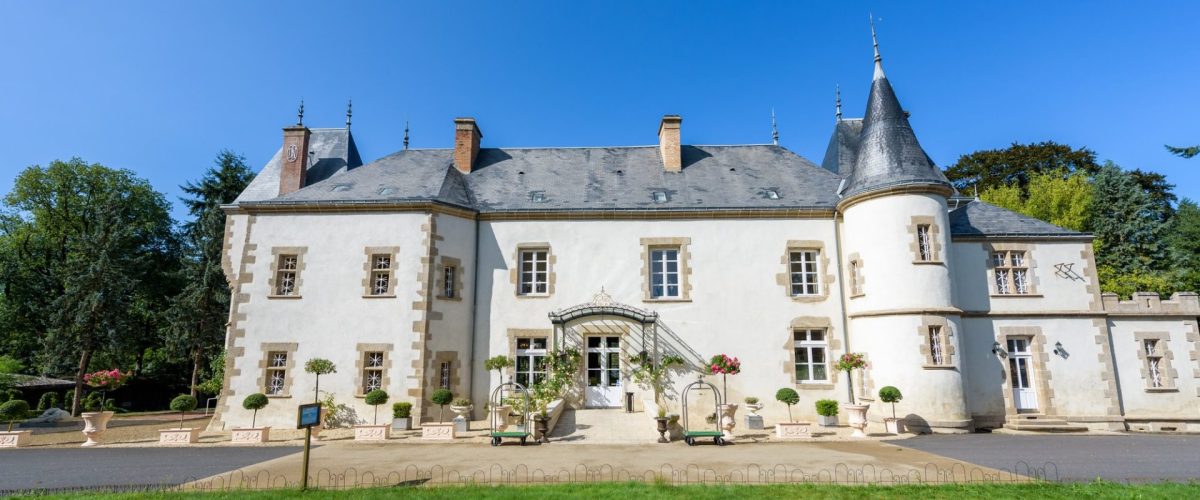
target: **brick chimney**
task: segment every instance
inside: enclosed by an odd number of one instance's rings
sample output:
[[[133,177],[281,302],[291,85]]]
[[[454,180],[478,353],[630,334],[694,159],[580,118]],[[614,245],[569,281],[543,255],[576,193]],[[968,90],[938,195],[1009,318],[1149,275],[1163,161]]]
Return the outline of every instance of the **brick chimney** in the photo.
[[[474,119],[469,117],[455,119],[455,133],[454,166],[462,173],[469,174],[478,156],[482,134]]]
[[[309,143],[311,132],[306,126],[298,125],[284,128],[284,137],[282,153],[279,192],[279,196],[299,190],[305,186],[308,157]]]
[[[665,171],[670,172],[680,172],[682,168],[680,127],[682,119],[679,115],[664,115],[660,123],[660,127],[658,131],[660,151]]]

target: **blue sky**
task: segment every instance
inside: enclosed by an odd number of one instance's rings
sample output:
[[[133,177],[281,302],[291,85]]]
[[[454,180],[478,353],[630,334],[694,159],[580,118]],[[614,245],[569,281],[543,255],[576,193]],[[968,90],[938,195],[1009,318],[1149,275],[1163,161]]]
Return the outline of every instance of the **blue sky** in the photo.
[[[346,99],[354,98],[354,135],[366,161],[400,149],[405,119],[412,123],[412,147],[450,147],[455,116],[476,116],[484,133],[484,147],[638,145],[655,143],[658,120],[664,112],[682,114],[685,144],[769,143],[771,108],[778,114],[781,144],[819,163],[833,125],[834,85],[841,83],[846,117],[861,116],[872,72],[867,12],[875,13],[886,70],[926,150],[940,166],[953,163],[960,154],[1022,142],[1049,140],[1090,148],[1123,166],[1164,172],[1182,197],[1200,198],[1200,158],[1185,160],[1168,155],[1162,144],[1200,144],[1196,21],[1200,2],[833,2],[465,1],[449,2],[6,2],[4,30],[0,30],[0,150],[0,193],[9,191],[14,175],[24,167],[74,156],[139,173],[175,201],[180,183],[199,177],[222,147],[239,152],[258,170],[280,146],[281,127],[294,122],[297,101],[305,99],[309,127],[343,127]]]

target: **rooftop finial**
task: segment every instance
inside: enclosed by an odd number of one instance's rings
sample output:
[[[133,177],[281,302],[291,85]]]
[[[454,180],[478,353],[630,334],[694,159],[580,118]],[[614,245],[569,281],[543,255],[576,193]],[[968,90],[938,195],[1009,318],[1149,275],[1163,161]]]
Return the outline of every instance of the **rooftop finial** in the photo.
[[[298,110],[298,119],[297,126],[303,126],[304,107],[304,103],[303,99],[301,99]]]
[[[348,131],[351,127],[352,109],[352,99],[348,99],[346,115],[346,128]]]
[[[836,120],[840,121],[842,118],[841,104],[840,89],[840,84],[836,84],[835,89],[836,99],[835,114]]]
[[[870,26],[874,50],[874,74],[873,79],[877,79],[886,78],[881,63],[882,59],[879,50],[879,45],[878,43],[874,25],[874,18],[872,14],[869,14]]]
[[[403,146],[404,150],[409,150],[409,123],[406,119],[406,125],[405,125],[403,141]]]
[[[779,145],[779,133],[777,127],[775,112],[773,107],[771,111],[772,131],[772,140],[774,145],[777,146]]]

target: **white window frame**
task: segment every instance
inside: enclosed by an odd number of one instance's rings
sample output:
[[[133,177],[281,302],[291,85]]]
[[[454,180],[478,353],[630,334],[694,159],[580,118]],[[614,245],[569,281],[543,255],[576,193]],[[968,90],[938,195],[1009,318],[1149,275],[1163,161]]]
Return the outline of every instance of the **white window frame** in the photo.
[[[793,329],[793,352],[794,382],[798,384],[829,384],[829,355],[828,330],[821,328]],[[819,350],[822,354],[823,362],[813,362],[813,352]],[[801,366],[806,366],[808,375],[808,379],[801,379]],[[824,378],[815,378],[815,371],[819,366],[824,373]],[[797,351],[804,351],[806,361],[801,361]],[[822,340],[813,340],[813,333],[819,333]]]
[[[544,380],[546,373],[544,364],[547,353],[548,338],[544,337],[520,337],[515,340],[517,348],[515,352],[514,365],[514,381],[528,388],[538,384]],[[523,358],[527,363],[525,369],[521,370],[521,362]],[[522,348],[522,343],[526,343],[528,347]],[[521,381],[524,376],[524,382]]]
[[[520,249],[518,260],[518,295],[541,296],[549,295],[549,248],[544,248]]]
[[[444,288],[443,293],[444,298],[452,299],[456,297],[457,292],[455,280],[457,270],[456,266],[445,266],[443,270]]]
[[[792,296],[809,296],[820,295],[820,269],[819,265],[820,253],[819,249],[791,249],[789,253],[789,266],[790,286],[789,291]]]
[[[264,393],[269,396],[282,396],[287,395],[287,371],[288,359],[291,354],[287,351],[267,351],[267,358],[264,381]]]
[[[276,269],[274,294],[278,296],[293,296],[298,295],[299,261],[299,254],[291,253],[278,255]]]
[[[392,255],[384,253],[371,254],[370,289],[371,296],[382,296],[389,295],[391,288],[391,284],[394,261]]]
[[[1163,378],[1162,360],[1163,356],[1158,347],[1161,340],[1157,339],[1143,339],[1143,348],[1145,351],[1145,358],[1149,377],[1147,381],[1150,388],[1162,388],[1166,387]]]
[[[933,260],[933,256],[931,236],[932,226],[929,224],[917,224],[916,229],[918,249],[918,256],[921,262],[928,262]]]
[[[931,360],[933,365],[945,365],[946,363],[944,340],[942,333],[942,327],[939,325],[932,325],[928,327],[927,334]]]
[[[650,268],[649,287],[651,299],[673,299],[682,298],[683,285],[681,281],[680,262],[681,247],[675,246],[673,247],[653,247],[649,249],[649,264]],[[673,277],[675,283],[670,283]],[[671,269],[673,263],[674,270]]]
[[[363,353],[363,362],[362,385],[361,389],[364,394],[376,389],[383,389],[383,379],[386,360],[386,354],[381,351],[367,351]]]
[[[1032,293],[1031,279],[1026,250],[997,250],[992,252],[991,258],[994,276],[993,280],[996,295],[1028,295]]]

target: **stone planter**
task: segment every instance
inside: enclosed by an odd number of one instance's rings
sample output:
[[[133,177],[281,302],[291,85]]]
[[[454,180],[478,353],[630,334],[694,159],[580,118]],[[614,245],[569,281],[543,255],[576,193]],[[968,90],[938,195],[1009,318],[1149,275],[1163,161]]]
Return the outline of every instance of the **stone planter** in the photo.
[[[511,405],[498,405],[491,408],[489,419],[492,429],[498,432],[502,432],[509,427],[509,415],[511,411]]]
[[[393,418],[392,425],[392,430],[396,431],[401,430],[411,430],[411,418]]]
[[[429,440],[453,440],[456,436],[455,427],[453,423],[426,423],[422,425],[422,438]]]
[[[231,441],[234,443],[259,444],[269,442],[270,427],[263,427],[261,428],[236,428],[232,430]]]
[[[25,430],[23,431],[0,431],[0,448],[20,448],[28,446],[31,433],[31,431]]]
[[[733,437],[732,431],[736,425],[735,415],[738,408],[738,404],[724,404],[719,406],[720,419],[720,427],[723,433],[723,439],[727,440],[731,440]]]
[[[682,426],[679,422],[679,415],[669,415],[668,432],[668,439],[672,441],[677,441],[683,439],[683,434],[684,430]]]
[[[452,420],[456,428],[456,432],[465,432],[469,431],[469,416],[473,408],[470,404],[466,406],[450,406],[451,410],[457,415]]]
[[[87,441],[80,446],[84,447],[91,447],[101,444],[102,438],[107,428],[107,424],[114,414],[114,412],[108,411],[100,412],[85,412],[81,415],[85,424],[83,431]]]
[[[178,428],[176,429],[164,429],[159,431],[160,434],[159,445],[186,445],[198,443],[198,439],[201,429],[197,428]]]
[[[818,422],[820,426],[825,427],[836,427],[839,425],[839,421],[837,415],[827,416],[822,415],[818,417]]]
[[[846,411],[849,425],[854,430],[850,437],[859,438],[863,438],[868,437],[864,431],[867,425],[867,417],[866,415],[869,405],[848,404],[843,404],[842,409]]]
[[[747,410],[750,412],[749,416],[759,416],[756,412],[764,408],[764,404],[760,403],[756,403],[752,404],[747,403],[746,406]]]
[[[904,420],[899,418],[885,418],[884,420],[886,432],[893,434],[901,434],[906,431]]]
[[[387,441],[390,437],[391,426],[386,424],[380,425],[354,425],[354,441]]]
[[[776,424],[776,437],[782,439],[808,439],[812,438],[811,427],[811,423],[807,422],[781,422]]]

